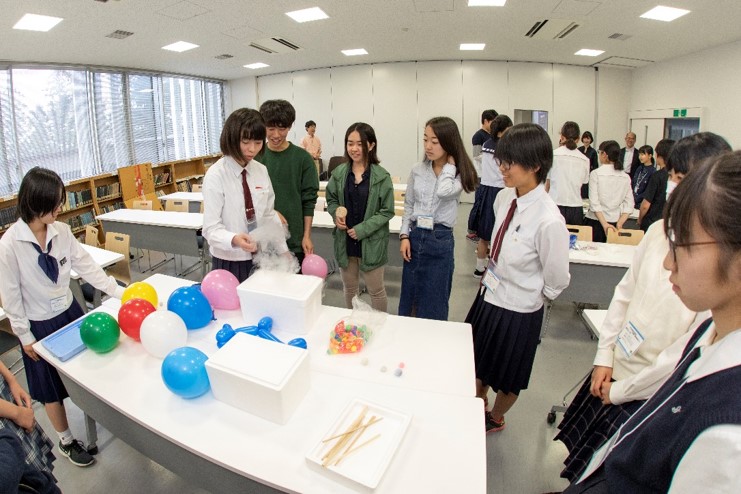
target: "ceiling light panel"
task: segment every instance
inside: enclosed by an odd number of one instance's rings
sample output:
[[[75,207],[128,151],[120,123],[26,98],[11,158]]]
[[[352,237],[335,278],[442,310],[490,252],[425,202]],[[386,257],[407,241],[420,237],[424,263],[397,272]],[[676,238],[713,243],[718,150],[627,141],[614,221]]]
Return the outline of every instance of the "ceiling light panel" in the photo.
[[[367,55],[368,53],[365,49],[361,48],[357,49],[354,49],[342,50],[342,53],[347,56],[352,56]]]
[[[485,43],[463,43],[461,44],[460,45],[460,50],[463,51],[481,51],[485,49]]]
[[[199,47],[199,45],[183,41],[179,41],[162,47],[162,49],[170,51],[178,52],[182,52],[190,50]]]
[[[27,13],[13,26],[13,29],[46,32],[50,30],[64,19],[61,18]]]
[[[475,7],[500,6],[504,6],[507,0],[468,0],[468,7]]]
[[[642,18],[670,22],[689,13],[689,10],[663,6],[658,6],[639,16]]]
[[[269,67],[269,65],[264,63],[254,63],[252,64],[244,65],[245,68],[252,69],[258,69],[262,68]]]
[[[325,19],[329,17],[325,12],[318,7],[314,7],[306,9],[289,12],[285,13],[287,15],[297,22],[301,23],[318,20]]]
[[[604,53],[604,50],[586,49],[582,49],[576,52],[575,51],[575,55],[584,56],[591,56],[593,57],[598,56]]]

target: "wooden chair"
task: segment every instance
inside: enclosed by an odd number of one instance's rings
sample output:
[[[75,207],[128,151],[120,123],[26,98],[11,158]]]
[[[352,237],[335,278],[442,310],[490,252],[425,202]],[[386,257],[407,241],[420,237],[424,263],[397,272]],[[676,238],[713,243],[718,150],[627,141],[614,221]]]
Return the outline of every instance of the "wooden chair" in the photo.
[[[642,230],[623,229],[618,231],[609,230],[607,236],[607,243],[630,245],[638,245],[645,234]]]
[[[577,234],[577,241],[587,241],[591,242],[593,239],[593,230],[591,226],[575,225],[571,225],[567,224],[566,226],[569,233]]]
[[[85,231],[85,244],[96,247],[101,247],[99,240],[99,229],[92,225],[87,225]]]
[[[165,205],[165,211],[184,212],[189,212],[189,200],[183,200],[167,199]]]
[[[329,161],[327,169],[327,181],[335,168],[346,161],[344,156],[332,156]]]
[[[193,184],[191,188],[192,192],[202,192],[202,184]]]
[[[153,201],[151,200],[134,200],[132,203],[132,209],[151,210],[153,209]]]
[[[115,232],[107,232],[105,246],[107,250],[119,253],[123,255],[124,259],[107,268],[106,271],[120,282],[127,286],[131,283],[131,274],[129,262],[130,239],[129,235]]]
[[[394,198],[395,202],[399,202],[404,203],[405,199],[406,192],[402,190],[400,190],[394,189]]]

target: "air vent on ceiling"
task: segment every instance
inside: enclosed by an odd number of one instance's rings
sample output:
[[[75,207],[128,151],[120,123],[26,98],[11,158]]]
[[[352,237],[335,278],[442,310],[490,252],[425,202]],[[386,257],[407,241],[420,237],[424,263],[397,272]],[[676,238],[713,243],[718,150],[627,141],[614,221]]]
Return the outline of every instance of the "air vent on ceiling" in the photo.
[[[525,36],[534,39],[563,39],[575,31],[580,26],[577,23],[569,20],[557,19],[545,19],[534,23]]]
[[[134,34],[133,32],[125,31],[121,30],[117,30],[109,34],[105,37],[116,39],[123,39],[128,37]]]
[[[610,39],[614,39],[622,41],[624,41],[632,37],[632,35],[630,35],[619,33],[614,33],[611,35],[607,37]]]
[[[300,50],[302,48],[284,38],[276,37],[271,37],[257,40],[251,43],[250,46],[269,54],[284,53],[288,53]]]
[[[215,58],[219,60],[223,60],[232,58],[235,56],[228,54],[222,54],[215,57]]]

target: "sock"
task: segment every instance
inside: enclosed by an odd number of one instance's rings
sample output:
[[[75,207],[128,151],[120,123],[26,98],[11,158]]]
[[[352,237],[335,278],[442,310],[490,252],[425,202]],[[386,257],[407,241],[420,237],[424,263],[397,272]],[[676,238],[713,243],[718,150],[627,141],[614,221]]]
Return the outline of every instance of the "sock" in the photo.
[[[66,446],[70,444],[71,444],[74,439],[73,435],[70,430],[69,428],[62,432],[57,432],[58,435],[62,444]]]
[[[485,270],[487,266],[487,262],[488,258],[484,257],[486,258],[480,259],[482,258],[477,258],[477,260],[476,267],[477,271],[483,271]]]

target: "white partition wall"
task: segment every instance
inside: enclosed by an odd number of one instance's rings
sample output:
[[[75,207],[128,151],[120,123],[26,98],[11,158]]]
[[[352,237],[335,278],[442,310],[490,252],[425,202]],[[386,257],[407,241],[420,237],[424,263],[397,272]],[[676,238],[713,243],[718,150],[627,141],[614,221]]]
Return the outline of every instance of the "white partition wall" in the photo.
[[[616,140],[622,147],[624,144],[624,137],[629,129],[629,120],[628,116],[630,105],[632,71],[623,69],[607,68],[600,68],[597,77],[598,82],[597,93],[596,128],[593,132],[595,139],[595,148],[601,141]]]
[[[471,153],[471,139],[473,135],[481,126],[481,113],[487,109],[493,109],[500,113],[514,117],[509,113],[508,98],[508,75],[507,62],[464,61],[462,65],[463,89],[463,127],[462,131],[464,140],[467,146],[467,150]]]
[[[374,126],[373,97],[373,68],[369,65],[353,66],[332,68],[331,72],[332,94],[332,119],[333,143],[325,138],[325,134],[320,135],[323,144],[325,164],[332,155],[344,155],[344,136],[348,126],[356,122],[364,122]]]
[[[550,129],[546,129],[553,138],[553,120],[552,116],[553,106],[553,65],[540,63],[508,62],[508,74],[509,114],[514,121],[514,114],[516,109],[523,110],[549,111],[548,125]]]
[[[558,137],[561,127],[565,121],[573,121],[579,124],[581,132],[588,130],[594,134],[595,116],[595,93],[596,81],[594,68],[559,65],[553,65],[553,112],[549,119],[552,123],[553,134]],[[558,140],[555,140],[554,146],[558,146]]]
[[[259,77],[257,84],[257,93],[258,99],[257,104],[257,108],[265,101],[273,99],[284,99],[293,103],[294,98],[293,93],[293,74],[289,73],[279,74]],[[289,140],[296,142],[292,132],[289,136]]]
[[[423,143],[424,125],[431,117],[444,116],[451,117],[462,130],[463,112],[463,96],[462,66],[460,61],[443,61],[439,62],[417,62],[418,110],[418,125],[420,137],[418,144],[418,155],[423,157]]]
[[[332,120],[332,86],[330,76],[330,68],[297,72],[293,74],[293,99],[292,103],[296,111],[296,119],[288,139],[298,146],[305,135],[305,122],[313,119],[317,124],[317,135],[322,142],[323,148],[332,142],[331,138]],[[331,146],[323,154],[325,161],[329,159]]]

